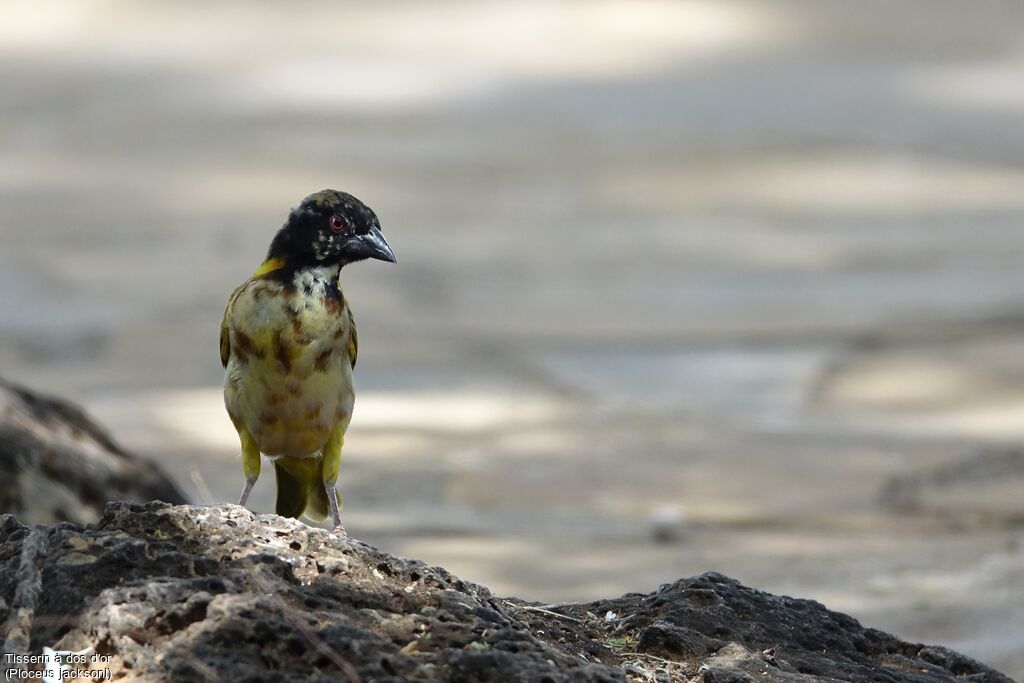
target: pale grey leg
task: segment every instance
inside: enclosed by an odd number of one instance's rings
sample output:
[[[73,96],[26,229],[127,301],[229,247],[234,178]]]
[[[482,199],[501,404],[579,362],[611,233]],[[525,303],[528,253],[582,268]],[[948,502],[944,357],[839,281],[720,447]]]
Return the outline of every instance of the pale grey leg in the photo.
[[[324,482],[327,498],[330,504],[333,526],[332,532],[341,536],[348,536],[343,526],[340,518],[340,514],[334,482]]]
[[[238,505],[245,506],[247,500],[257,480],[257,477],[252,477],[247,479],[240,497]]]

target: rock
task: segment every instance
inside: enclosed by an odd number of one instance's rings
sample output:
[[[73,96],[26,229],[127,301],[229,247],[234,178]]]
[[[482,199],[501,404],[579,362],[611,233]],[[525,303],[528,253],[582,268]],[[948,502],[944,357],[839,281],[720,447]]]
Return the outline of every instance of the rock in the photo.
[[[125,451],[99,426],[75,405],[64,400],[43,396],[0,380],[0,512],[13,513],[27,524],[42,524],[68,521],[80,524],[95,522],[102,513],[106,500],[117,499],[145,501],[157,499],[172,503],[187,503],[184,496],[156,464]]]
[[[198,507],[110,502],[98,523],[84,527],[64,523],[30,530],[8,515],[0,517],[0,612],[7,653],[39,654],[43,648],[94,652],[103,662],[90,665],[133,680],[342,681],[578,682],[651,681],[844,681],[881,683],[962,681],[1006,683],[1009,679],[975,661],[944,649],[906,643],[813,602],[762,593],[716,573],[669,583],[654,592],[583,604],[544,606],[492,596],[487,589],[420,562],[393,556],[365,544],[273,515],[257,515],[237,506]]]

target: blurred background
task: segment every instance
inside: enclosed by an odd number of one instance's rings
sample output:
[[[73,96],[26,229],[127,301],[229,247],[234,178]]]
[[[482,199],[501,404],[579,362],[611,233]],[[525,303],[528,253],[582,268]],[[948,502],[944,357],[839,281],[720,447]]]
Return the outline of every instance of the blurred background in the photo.
[[[6,0],[0,13],[0,376],[78,401],[129,448],[159,460],[195,502],[234,502],[243,483],[236,438],[223,409],[217,333],[227,295],[258,265],[275,230],[304,195],[326,187],[348,190],[375,208],[400,262],[357,264],[343,274],[360,328],[359,396],[340,481],[349,533],[390,551],[436,563],[500,592],[548,602],[613,596],[712,569],[766,590],[813,598],[907,639],[951,645],[1015,676],[1024,676],[1024,455],[1016,448],[1024,437],[1024,6],[1008,3],[619,0],[394,3]],[[265,469],[251,507],[272,510],[273,476]]]

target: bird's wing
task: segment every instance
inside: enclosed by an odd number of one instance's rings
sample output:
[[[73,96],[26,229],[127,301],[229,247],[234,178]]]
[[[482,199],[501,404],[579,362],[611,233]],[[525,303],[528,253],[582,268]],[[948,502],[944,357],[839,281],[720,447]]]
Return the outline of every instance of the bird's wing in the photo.
[[[230,341],[229,328],[230,314],[233,303],[247,283],[245,283],[234,290],[228,300],[222,320],[220,330],[220,355],[222,366],[226,367],[230,357]]]
[[[348,308],[348,319],[350,332],[347,350],[350,359],[351,365],[354,368],[356,364],[358,352],[358,337],[355,322],[350,308]]]

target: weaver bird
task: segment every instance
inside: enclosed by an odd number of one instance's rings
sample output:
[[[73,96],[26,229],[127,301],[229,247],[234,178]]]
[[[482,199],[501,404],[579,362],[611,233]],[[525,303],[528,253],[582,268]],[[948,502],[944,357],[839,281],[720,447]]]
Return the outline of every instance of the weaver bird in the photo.
[[[396,260],[373,211],[350,194],[326,189],[305,198],[273,238],[264,262],[229,298],[221,326],[220,352],[225,371],[225,406],[240,439],[245,484],[238,504],[244,505],[260,473],[261,453],[273,461],[277,482],[276,512],[283,516],[323,519],[330,513],[336,532],[343,533],[335,485],[340,467],[342,446],[354,405],[353,372],[359,347],[353,316],[340,287],[339,274],[344,265],[369,258],[392,262]]]

